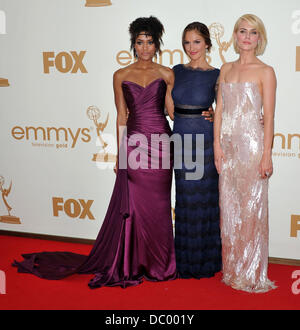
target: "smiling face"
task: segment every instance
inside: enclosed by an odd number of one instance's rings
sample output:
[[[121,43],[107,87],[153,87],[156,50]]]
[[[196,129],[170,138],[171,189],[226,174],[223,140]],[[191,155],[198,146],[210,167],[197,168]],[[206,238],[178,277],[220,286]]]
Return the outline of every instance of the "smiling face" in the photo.
[[[149,35],[143,32],[141,32],[136,38],[134,46],[138,59],[145,60],[151,60],[154,56],[156,52],[156,49],[152,36]]]
[[[184,49],[186,53],[190,58],[192,60],[197,60],[201,58],[206,56],[206,50],[208,47],[205,42],[205,40],[202,36],[202,35],[198,33],[199,32],[195,30],[191,30],[186,32],[184,37],[183,42]]]

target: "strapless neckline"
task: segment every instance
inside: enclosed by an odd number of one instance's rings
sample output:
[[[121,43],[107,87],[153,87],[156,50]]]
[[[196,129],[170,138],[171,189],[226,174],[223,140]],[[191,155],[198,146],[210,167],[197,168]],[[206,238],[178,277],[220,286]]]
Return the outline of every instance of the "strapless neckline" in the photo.
[[[251,84],[256,85],[258,86],[257,82],[249,81],[245,81],[247,82],[221,82],[221,84],[234,84],[232,85],[237,84]]]
[[[248,85],[253,86],[258,90],[260,98],[262,101],[262,97],[258,83],[253,81],[248,81],[244,82],[222,82],[219,84],[230,85]]]
[[[154,80],[147,85],[145,87],[139,84],[132,81],[126,80],[122,81],[122,84],[126,83],[130,83],[135,85],[143,89],[145,89],[152,85],[154,83],[158,81],[163,81],[165,83],[164,79],[162,78],[158,78]]]

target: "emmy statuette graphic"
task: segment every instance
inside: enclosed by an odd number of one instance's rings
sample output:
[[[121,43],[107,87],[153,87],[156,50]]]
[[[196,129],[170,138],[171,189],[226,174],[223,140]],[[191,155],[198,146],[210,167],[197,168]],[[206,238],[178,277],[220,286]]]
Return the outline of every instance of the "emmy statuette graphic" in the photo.
[[[11,215],[10,211],[12,210],[12,207],[7,203],[6,198],[10,193],[11,191],[12,183],[11,181],[10,185],[8,189],[5,189],[3,186],[5,181],[3,176],[0,176],[0,190],[2,194],[2,199],[7,209],[8,213],[8,215],[0,216],[0,222],[14,224],[20,224],[20,218],[16,217]]]
[[[88,7],[97,7],[108,6],[112,5],[111,1],[109,0],[86,0],[86,2],[85,6]]]
[[[229,48],[231,45],[233,41],[233,40],[232,36],[229,42],[227,42],[223,41],[222,43],[220,39],[223,37],[224,33],[224,28],[222,24],[218,23],[213,23],[209,26],[209,30],[212,38],[213,38],[216,40],[219,47],[219,54],[222,61],[222,63],[226,63],[225,56],[224,58],[223,52],[226,52]]]
[[[88,118],[93,121],[96,127],[97,133],[98,138],[100,143],[100,148],[101,148],[100,152],[93,155],[93,161],[104,162],[116,162],[116,155],[113,154],[108,152],[107,149],[108,144],[103,140],[102,134],[107,125],[109,117],[108,113],[104,123],[102,122],[98,122],[98,120],[101,116],[100,110],[95,106],[89,106],[86,113],[87,113]]]

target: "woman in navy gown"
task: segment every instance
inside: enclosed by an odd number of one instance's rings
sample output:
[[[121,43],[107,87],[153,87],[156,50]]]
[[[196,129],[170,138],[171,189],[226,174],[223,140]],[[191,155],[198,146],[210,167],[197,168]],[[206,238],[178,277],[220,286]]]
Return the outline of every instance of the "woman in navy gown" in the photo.
[[[67,252],[48,252],[25,254],[22,262],[13,262],[20,272],[31,273],[43,278],[52,279],[59,279],[75,273],[88,274],[96,274],[89,283],[90,288],[119,285],[123,288],[141,283],[143,278],[153,281],[173,280],[177,277],[171,214],[171,194],[172,168],[168,154],[163,155],[161,148],[157,150],[150,150],[160,157],[155,159],[161,164],[156,168],[151,168],[150,153],[148,146],[151,140],[151,134],[163,134],[169,136],[171,132],[168,122],[164,114],[164,107],[169,108],[170,103],[165,101],[166,95],[170,95],[174,80],[174,75],[171,69],[167,68],[152,61],[153,57],[160,51],[161,39],[164,29],[160,21],[153,17],[136,19],[130,26],[131,45],[137,58],[136,62],[123,69],[118,70],[114,75],[114,86],[115,100],[117,111],[117,135],[121,134],[118,129],[123,126],[127,129],[127,134],[119,137],[123,142],[119,148],[126,151],[128,158],[119,158],[119,162],[116,166],[116,181],[106,216],[93,248],[88,256],[80,255]],[[131,157],[136,150],[133,138],[137,134],[143,135],[138,144],[139,157]],[[167,157],[169,164],[168,168],[162,168],[163,157]]]
[[[191,134],[193,142],[192,148],[183,150],[175,148],[174,161],[178,154],[185,152],[187,157],[193,156],[193,160],[197,159],[196,151],[205,153],[203,162],[204,168],[203,176],[189,179],[189,175],[196,170],[189,170],[183,160],[182,168],[175,168],[176,202],[175,209],[175,246],[177,270],[181,278],[195,278],[210,277],[221,270],[221,246],[219,220],[218,175],[214,164],[213,143],[213,123],[205,117],[215,98],[215,89],[220,70],[210,66],[206,60],[206,52],[210,50],[211,44],[208,28],[203,23],[195,22],[190,24],[184,29],[182,37],[183,48],[190,59],[189,63],[185,65],[181,64],[174,66],[175,81],[172,93],[174,104],[174,124],[173,133],[181,135],[183,140],[185,134]],[[196,134],[204,134],[204,146],[196,146]]]

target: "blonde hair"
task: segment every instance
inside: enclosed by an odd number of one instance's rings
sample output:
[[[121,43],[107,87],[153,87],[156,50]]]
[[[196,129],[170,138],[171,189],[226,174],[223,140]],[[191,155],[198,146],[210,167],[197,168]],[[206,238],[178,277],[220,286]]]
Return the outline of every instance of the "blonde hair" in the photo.
[[[255,15],[253,14],[246,14],[242,16],[236,21],[233,32],[233,34],[237,32],[239,27],[239,26],[243,20],[245,21],[254,28],[258,31],[260,38],[258,42],[257,46],[255,50],[255,55],[258,56],[263,54],[265,50],[267,43],[267,37],[265,27],[261,19]],[[240,51],[234,36],[233,37],[233,46],[236,53],[239,55]]]

